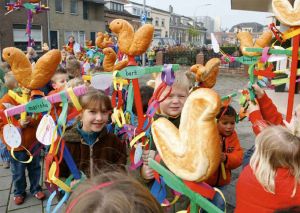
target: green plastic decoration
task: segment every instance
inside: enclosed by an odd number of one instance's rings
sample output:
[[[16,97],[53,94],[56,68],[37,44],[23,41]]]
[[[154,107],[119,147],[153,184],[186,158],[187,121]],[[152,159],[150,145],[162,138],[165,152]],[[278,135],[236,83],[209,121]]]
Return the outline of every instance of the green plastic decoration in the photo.
[[[47,100],[43,98],[39,98],[29,102],[25,107],[26,112],[31,113],[37,113],[49,111],[51,108],[51,103]]]
[[[240,57],[236,57],[235,60],[243,64],[251,65],[256,63],[258,62],[258,58],[260,57],[253,56],[253,57],[246,56],[242,56]]]
[[[143,67],[135,66],[134,66],[128,66],[117,73],[116,77],[121,77],[127,79],[134,79],[139,78],[146,74],[157,73],[162,72],[163,70],[163,66]],[[179,65],[177,64],[173,64],[172,67],[173,71],[178,71],[179,69]]]
[[[270,48],[268,52],[268,54],[284,55],[286,55],[291,56],[292,54],[292,49],[276,49]],[[246,48],[244,49],[248,52],[258,52],[262,53],[263,52],[263,48]],[[300,54],[300,49],[298,52],[299,56]]]
[[[222,211],[206,199],[199,194],[193,191],[186,186],[181,179],[180,179],[168,170],[154,160],[153,159],[149,159],[149,166],[153,169],[157,171],[161,176],[163,176],[165,182],[168,186],[174,190],[183,194],[188,197],[191,201],[191,213],[195,213],[199,212],[197,206],[201,206],[200,207],[208,212],[218,213],[222,213],[224,211]]]

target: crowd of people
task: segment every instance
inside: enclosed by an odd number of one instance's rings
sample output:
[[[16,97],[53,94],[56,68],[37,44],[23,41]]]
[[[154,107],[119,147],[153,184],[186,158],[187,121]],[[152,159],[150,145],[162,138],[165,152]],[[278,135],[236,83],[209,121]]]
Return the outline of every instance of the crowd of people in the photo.
[[[253,130],[256,135],[253,153],[244,153],[241,147],[238,134],[235,130],[237,111],[231,106],[222,106],[216,120],[220,138],[221,156],[221,162],[216,172],[205,181],[213,190],[222,191],[228,187],[231,181],[231,171],[243,165],[243,170],[239,176],[236,188],[236,212],[300,212],[300,105],[296,109],[292,125],[286,126],[282,116],[265,92],[259,86],[253,85],[256,96],[256,104],[250,101],[247,111]],[[71,154],[78,169],[88,177],[85,181],[79,183],[75,180],[71,182],[71,186],[79,185],[73,188],[72,194],[65,207],[65,212],[175,212],[188,209],[190,200],[183,194],[174,205],[163,208],[150,192],[155,180],[155,173],[148,163],[150,158],[154,159],[158,153],[154,142],[149,148],[144,150],[142,155],[143,163],[138,172],[132,175],[128,169],[129,147],[107,128],[108,123],[114,122],[111,116],[113,108],[111,102],[110,91],[100,91],[89,86],[88,92],[78,98],[82,109],[79,115],[68,122],[63,139]],[[46,195],[42,191],[40,183],[41,173],[41,154],[35,154],[32,161],[27,164],[20,162],[28,160],[27,149],[34,153],[39,146],[36,142],[35,133],[40,120],[28,115],[25,121],[16,116],[22,137],[22,146],[14,150],[14,157],[10,153],[10,148],[5,142],[2,135],[4,121],[0,122],[1,141],[0,145],[3,168],[10,168],[13,176],[14,194],[14,201],[17,206],[25,202],[27,185],[25,173],[27,169],[30,183],[30,193],[39,200],[45,199]],[[62,60],[51,80],[42,90],[46,96],[57,93],[68,88],[86,84],[82,78],[82,64],[80,60],[81,50],[72,35],[65,49],[61,50]],[[178,128],[180,123],[182,109],[193,85],[183,71],[175,72],[175,81],[172,86],[172,90],[165,100],[160,103],[158,112],[154,115],[154,120],[164,116]],[[3,62],[1,66],[4,71],[0,91],[0,111],[19,104],[7,94],[7,90],[21,91],[7,63]],[[161,74],[156,77],[154,88],[141,84],[142,102],[144,111],[146,111],[149,99],[161,83]],[[226,202],[219,191],[210,201],[224,212],[226,208]],[[62,110],[62,106],[58,104],[53,104],[50,114],[56,122]],[[66,164],[63,160],[59,167],[60,177],[69,177],[70,172]],[[28,48],[27,57],[33,65],[38,58],[33,48]],[[148,54],[149,65],[153,65],[155,52],[151,49]],[[175,197],[171,189],[167,188],[167,199],[171,200]],[[94,67],[89,73],[98,72],[101,68]],[[75,107],[71,106],[68,110],[69,115]],[[167,95],[168,91],[164,91],[163,96]]]

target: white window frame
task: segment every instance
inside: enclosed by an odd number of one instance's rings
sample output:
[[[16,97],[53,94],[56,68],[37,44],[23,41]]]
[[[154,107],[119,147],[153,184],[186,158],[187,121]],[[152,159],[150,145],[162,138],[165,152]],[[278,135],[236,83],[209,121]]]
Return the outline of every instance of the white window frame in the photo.
[[[56,4],[57,0],[55,0],[55,9],[56,13],[63,13],[64,11],[64,1],[62,0],[60,0],[62,9],[62,11],[60,11],[56,10]]]
[[[70,0],[70,14],[77,15],[78,13],[78,0]],[[72,12],[72,3],[77,3],[75,4],[76,6],[75,12]]]

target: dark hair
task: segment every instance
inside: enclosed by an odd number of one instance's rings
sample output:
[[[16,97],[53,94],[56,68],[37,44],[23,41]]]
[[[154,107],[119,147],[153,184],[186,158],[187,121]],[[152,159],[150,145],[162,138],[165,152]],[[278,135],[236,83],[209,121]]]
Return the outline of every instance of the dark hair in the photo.
[[[71,213],[91,212],[96,213],[141,213],[139,212],[148,213],[163,213],[161,206],[151,194],[150,191],[133,177],[123,172],[110,171],[96,176],[80,184],[71,195],[67,205],[66,213]]]
[[[154,91],[154,88],[153,88],[149,86],[142,86],[141,88],[140,86],[140,91],[142,102],[143,111],[144,113],[146,112],[148,107],[148,103],[152,96]],[[134,104],[133,106],[133,110],[132,108],[133,113],[137,114],[136,113],[136,109]]]
[[[235,110],[232,106],[228,105],[229,106],[222,106],[217,116],[215,117],[218,119],[219,119],[223,116],[226,115],[232,117],[230,116],[235,117],[236,117],[237,114]]]

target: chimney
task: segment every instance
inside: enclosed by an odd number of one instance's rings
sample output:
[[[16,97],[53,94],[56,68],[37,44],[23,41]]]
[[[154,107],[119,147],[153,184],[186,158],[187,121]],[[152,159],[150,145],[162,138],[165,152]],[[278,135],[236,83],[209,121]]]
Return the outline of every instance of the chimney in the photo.
[[[169,5],[169,12],[172,13],[173,13],[173,9],[172,5]]]

